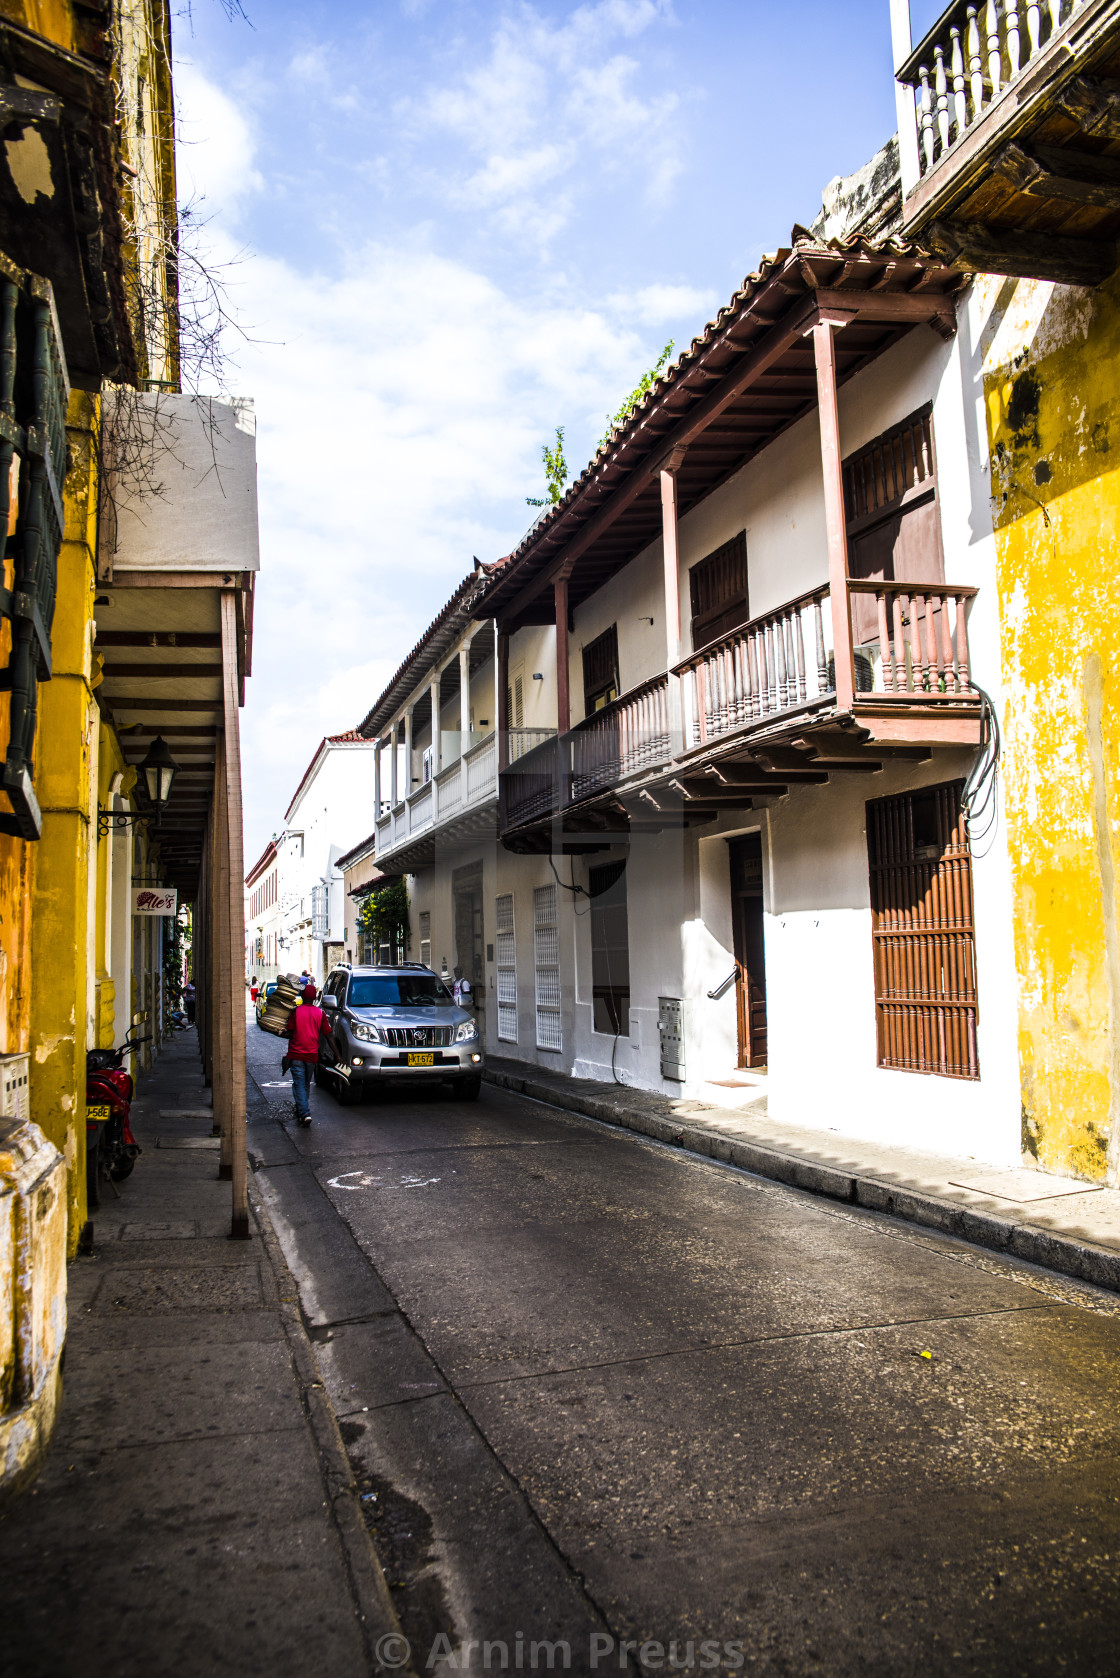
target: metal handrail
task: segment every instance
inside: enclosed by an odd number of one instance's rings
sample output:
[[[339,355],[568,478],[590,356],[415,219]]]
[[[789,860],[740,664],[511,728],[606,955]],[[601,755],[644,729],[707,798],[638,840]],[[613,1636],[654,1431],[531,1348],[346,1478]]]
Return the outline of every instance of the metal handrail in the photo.
[[[719,1000],[735,982],[738,976],[738,966],[736,966],[724,981],[714,989],[707,992],[708,1000]]]

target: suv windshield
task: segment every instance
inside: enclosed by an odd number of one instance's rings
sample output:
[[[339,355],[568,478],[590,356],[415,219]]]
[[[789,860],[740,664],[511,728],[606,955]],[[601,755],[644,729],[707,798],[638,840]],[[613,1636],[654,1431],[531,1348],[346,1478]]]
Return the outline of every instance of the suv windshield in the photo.
[[[364,977],[351,977],[347,1000],[349,1007],[388,1007],[400,1005],[446,1004],[452,1001],[450,994],[438,978],[431,974],[418,973],[414,974],[388,974]]]

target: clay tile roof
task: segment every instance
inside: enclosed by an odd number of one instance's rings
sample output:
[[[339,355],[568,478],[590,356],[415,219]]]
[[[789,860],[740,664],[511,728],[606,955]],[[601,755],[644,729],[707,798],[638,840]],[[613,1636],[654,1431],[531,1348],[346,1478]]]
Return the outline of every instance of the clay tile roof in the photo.
[[[491,581],[509,564],[512,556],[506,556],[492,563],[476,562],[476,569],[462,581],[403,661],[360,725],[357,734],[364,739],[374,738],[390,719],[400,703],[455,641],[475,615],[477,606]]]
[[[634,473],[666,453],[677,427],[725,375],[731,375],[772,326],[780,323],[792,310],[810,304],[816,289],[872,294],[917,292],[943,302],[948,315],[954,295],[969,279],[908,240],[890,236],[873,239],[856,234],[844,239],[824,240],[795,225],[789,246],[764,257],[730,300],[653,383],[622,424],[614,428],[557,504],[545,509],[523,537],[500,574],[488,578],[479,606],[489,613],[507,603],[524,582],[561,555],[566,546]]]

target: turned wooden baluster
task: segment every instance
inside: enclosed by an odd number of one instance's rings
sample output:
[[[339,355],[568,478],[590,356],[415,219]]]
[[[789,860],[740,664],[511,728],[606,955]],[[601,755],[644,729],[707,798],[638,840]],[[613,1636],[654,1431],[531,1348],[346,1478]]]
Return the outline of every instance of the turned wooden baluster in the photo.
[[[984,102],[984,80],[981,36],[977,15],[977,6],[969,5],[967,15],[967,29],[966,33],[969,79],[971,94],[973,121],[982,113]]]
[[[958,684],[961,691],[969,690],[971,686],[969,667],[969,656],[964,597],[957,595],[954,599]]]
[[[951,72],[953,96],[954,140],[958,140],[965,131],[968,120],[965,87],[964,64],[960,29],[955,26],[951,29]]]
[[[993,98],[999,93],[1003,85],[1001,44],[999,30],[1000,18],[996,0],[987,0],[986,15],[986,26],[989,79]]]
[[[747,663],[750,685],[750,718],[758,718],[762,713],[762,688],[759,669],[757,634],[753,632],[747,639]]]
[[[946,692],[955,691],[957,686],[953,657],[952,641],[949,623],[949,601],[947,596],[941,596],[939,615],[941,649],[940,654],[941,671]]]
[[[1020,17],[1017,0],[1006,0],[1005,13],[1007,55],[1009,67],[1009,81],[1015,78],[1021,66],[1021,44],[1019,23]]]
[[[935,597],[927,594],[922,597],[925,632],[924,637],[923,686],[926,691],[933,692],[938,689],[938,664],[934,622],[933,621]]]
[[[887,693],[895,690],[894,669],[888,616],[887,593],[880,589],[876,594],[879,640],[884,688]]]
[[[696,675],[698,686],[698,708],[700,743],[706,743],[708,736],[708,706],[706,672],[706,663],[702,660],[696,670]]]
[[[898,689],[905,692],[911,684],[907,674],[903,612],[903,597],[899,592],[893,596],[895,639],[895,661]]]
[[[945,61],[944,48],[939,44],[934,47],[935,65],[936,112],[937,132],[940,142],[939,155],[943,155],[950,143],[950,127],[948,85],[948,77]]]
[[[792,629],[794,639],[796,658],[798,689],[799,697],[803,702],[807,696],[806,669],[804,638],[804,608],[798,608],[796,616],[796,622]]]
[[[771,638],[774,649],[776,680],[777,709],[784,709],[787,704],[787,678],[784,639],[782,632],[781,620],[771,623],[770,630]]]
[[[823,622],[823,601],[818,597],[814,602],[815,638],[817,665],[817,690],[820,695],[828,691],[828,673]]]
[[[919,70],[920,89],[917,104],[922,157],[924,161],[923,174],[933,168],[935,160],[935,150],[933,100],[929,71],[927,65],[922,65]]]
[[[1028,58],[1032,58],[1039,50],[1041,42],[1042,16],[1042,9],[1041,0],[1029,0],[1026,8],[1027,14],[1027,28],[1029,43]]]

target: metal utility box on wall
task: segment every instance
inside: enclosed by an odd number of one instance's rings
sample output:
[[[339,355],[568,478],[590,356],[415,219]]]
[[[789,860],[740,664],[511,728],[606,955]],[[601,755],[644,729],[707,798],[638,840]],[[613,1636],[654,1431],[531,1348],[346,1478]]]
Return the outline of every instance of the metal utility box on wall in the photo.
[[[29,1121],[29,1055],[24,1053],[0,1056],[0,1117],[25,1122]]]
[[[685,1079],[685,1067],[682,1002],[679,998],[659,997],[660,1068],[662,1077],[682,1083]]]

